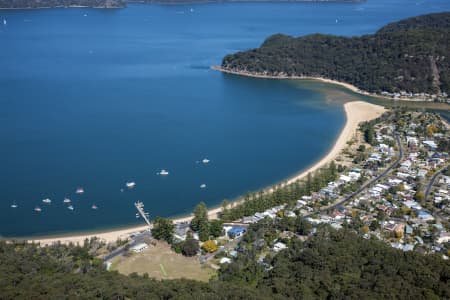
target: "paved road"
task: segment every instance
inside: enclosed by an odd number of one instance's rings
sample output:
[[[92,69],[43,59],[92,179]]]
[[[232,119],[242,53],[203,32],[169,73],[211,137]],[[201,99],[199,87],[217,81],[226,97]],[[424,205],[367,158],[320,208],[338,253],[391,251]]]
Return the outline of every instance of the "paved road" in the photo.
[[[117,256],[122,255],[125,251],[127,245],[129,245],[128,247],[130,248],[140,243],[144,242],[147,238],[152,238],[151,233],[152,232],[146,231],[144,232],[139,234],[130,239],[132,240],[131,241],[124,245],[116,249],[109,254],[103,258],[103,262],[105,262],[112,259]]]
[[[392,164],[384,171],[376,177],[360,187],[358,190],[348,195],[342,200],[318,211],[319,212],[327,211],[327,210],[335,208],[349,201],[353,198],[361,193],[365,190],[370,186],[378,181],[388,174],[392,169],[398,165],[403,158],[403,150],[401,142],[398,133],[395,133],[395,137],[397,144],[399,148],[399,156],[393,164]],[[312,214],[317,213],[316,211]]]
[[[442,168],[434,174],[432,178],[430,180],[427,186],[425,194],[425,199],[428,199],[429,193],[430,193],[435,180],[446,168]]]

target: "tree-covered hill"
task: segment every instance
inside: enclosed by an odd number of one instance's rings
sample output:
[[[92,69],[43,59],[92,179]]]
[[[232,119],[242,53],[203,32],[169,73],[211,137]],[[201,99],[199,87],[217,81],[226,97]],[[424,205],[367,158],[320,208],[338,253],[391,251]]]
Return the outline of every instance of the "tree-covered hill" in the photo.
[[[188,280],[169,280],[159,281],[134,274],[127,276],[105,270],[100,260],[94,258],[90,251],[92,246],[87,242],[83,247],[58,245],[44,247],[28,244],[0,242],[0,299],[271,299],[450,299],[450,263],[435,255],[425,255],[415,252],[404,252],[394,249],[379,241],[362,239],[348,229],[336,231],[328,227],[319,228],[309,240],[302,242],[295,237],[288,241],[288,248],[277,255],[268,254],[263,261],[258,259],[269,244],[273,244],[275,232],[288,230],[301,234],[308,234],[312,226],[302,218],[284,218],[274,221],[267,219],[251,225],[239,246],[239,254],[236,260],[221,271],[218,278],[205,283]]]
[[[393,32],[400,32],[409,30],[414,29],[437,30],[450,30],[450,13],[433,13],[435,14],[430,14],[418,16],[406,19],[393,23],[387,25],[383,27],[376,32],[379,34]]]
[[[316,34],[295,38],[280,34],[269,37],[259,48],[225,56],[222,63],[222,68],[238,72],[244,72],[257,75],[286,76],[302,76],[323,77],[352,84],[365,91],[380,93],[384,91],[392,93],[399,92],[439,94],[444,92],[448,94],[450,90],[450,13],[436,13],[412,18],[387,25],[374,34],[357,37],[342,37],[330,35]]]

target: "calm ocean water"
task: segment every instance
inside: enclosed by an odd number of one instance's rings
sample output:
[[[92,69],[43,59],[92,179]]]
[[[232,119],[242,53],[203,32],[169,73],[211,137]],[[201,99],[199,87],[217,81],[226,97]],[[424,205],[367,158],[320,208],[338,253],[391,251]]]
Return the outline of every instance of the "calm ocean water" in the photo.
[[[209,206],[284,179],[313,163],[329,150],[345,121],[341,101],[327,101],[332,88],[315,89],[285,81],[258,80],[227,75],[209,70],[209,66],[219,64],[224,54],[259,46],[268,35],[280,32],[297,36],[317,32],[351,36],[372,33],[386,23],[419,14],[450,10],[450,2],[446,0],[415,1],[407,0],[370,0],[360,4],[288,3],[237,3],[177,6],[133,5],[121,10],[70,9],[0,11],[0,20],[7,20],[0,27],[0,236],[27,236],[99,229],[143,223],[135,218],[134,201],[142,200],[151,216],[171,216],[189,213],[199,201],[205,201]],[[71,197],[74,208],[71,212],[63,202],[64,197]],[[136,181],[136,187],[130,190],[125,187],[126,181]],[[171,173],[164,177],[155,174],[164,168]],[[83,195],[74,194],[77,186],[86,189]],[[196,162],[206,157],[211,161],[206,165]],[[52,205],[42,203],[43,198],[51,198]],[[41,214],[34,211],[36,206],[43,208]],[[19,206],[14,209],[9,206],[14,203]],[[95,202],[97,210],[90,209]]]

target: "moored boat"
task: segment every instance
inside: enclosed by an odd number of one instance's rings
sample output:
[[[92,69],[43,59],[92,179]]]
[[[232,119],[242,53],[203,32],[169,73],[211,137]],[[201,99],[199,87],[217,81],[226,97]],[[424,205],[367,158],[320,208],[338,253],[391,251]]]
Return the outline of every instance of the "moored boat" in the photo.
[[[169,172],[167,170],[163,169],[159,172],[158,171],[158,175],[160,175],[164,176],[169,175]]]
[[[136,183],[134,182],[127,182],[126,185],[128,188],[134,188],[136,185]]]

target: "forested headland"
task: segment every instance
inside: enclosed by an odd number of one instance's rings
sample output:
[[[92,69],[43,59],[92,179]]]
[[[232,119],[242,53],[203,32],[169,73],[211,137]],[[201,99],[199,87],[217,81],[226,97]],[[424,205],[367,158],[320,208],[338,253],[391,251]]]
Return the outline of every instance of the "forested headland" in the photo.
[[[297,77],[320,77],[339,81],[351,84],[362,90],[374,93],[405,93],[414,94],[425,93],[445,98],[450,91],[450,13],[437,13],[407,19],[387,25],[373,34],[356,37],[345,37],[321,34],[314,34],[296,38],[281,34],[274,35],[265,40],[259,48],[225,56],[222,62],[222,68],[226,70],[244,73],[248,75],[288,76]]]
[[[0,299],[64,299],[69,298],[90,299],[302,299],[450,299],[450,263],[435,255],[425,255],[415,252],[405,252],[392,248],[380,241],[360,238],[350,226],[338,231],[328,226],[321,227],[306,241],[296,238],[286,241],[290,247],[275,255],[263,255],[260,250],[273,243],[276,232],[288,230],[298,235],[311,234],[311,224],[301,217],[285,217],[275,220],[265,219],[251,225],[239,245],[238,257],[226,267],[219,271],[218,277],[206,283],[189,280],[167,280],[159,281],[134,274],[127,276],[107,271],[101,261],[95,257],[95,240],[87,241],[81,246],[55,244],[47,247],[39,247],[34,244],[0,242]]]

